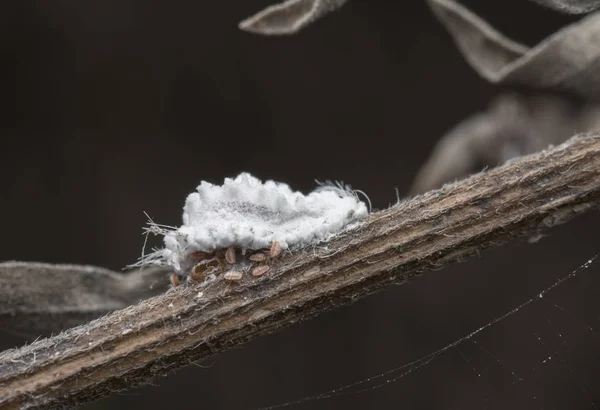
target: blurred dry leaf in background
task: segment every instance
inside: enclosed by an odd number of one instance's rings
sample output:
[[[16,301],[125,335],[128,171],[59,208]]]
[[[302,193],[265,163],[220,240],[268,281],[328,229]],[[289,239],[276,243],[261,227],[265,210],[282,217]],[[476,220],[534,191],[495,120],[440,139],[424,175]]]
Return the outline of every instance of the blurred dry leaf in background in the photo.
[[[499,165],[510,159],[542,150],[550,144],[557,144],[580,132],[597,128],[600,124],[600,106],[591,104],[577,104],[555,95],[539,94],[528,97],[518,94],[508,93],[498,96],[486,111],[474,115],[461,122],[440,139],[430,157],[419,171],[411,189],[412,194],[422,193],[437,188],[446,182],[465,177],[475,171]]]
[[[32,332],[56,332],[88,321],[114,310],[121,309],[144,299],[164,292],[168,283],[168,277],[166,268],[148,268],[141,271],[135,270],[124,274],[93,266],[87,266],[63,264],[51,264],[28,262],[2,262],[0,266],[0,300],[4,301],[0,307],[0,328],[26,333]]]
[[[553,93],[538,94],[532,97],[512,93],[498,97],[491,105],[490,109],[466,119],[441,138],[431,156],[416,177],[411,190],[412,194],[425,192],[484,168],[496,166],[512,158],[539,151],[549,145],[560,143],[576,133],[596,129],[600,123],[600,107],[593,103],[600,100],[600,13],[594,13],[575,23],[560,30],[532,48],[522,45],[501,34],[471,11],[454,0],[427,0],[432,11],[446,28],[467,61],[484,79],[496,84],[524,86],[536,90],[547,90]],[[298,0],[285,2],[267,9],[244,21],[239,27],[261,34],[290,34],[333,9],[332,2],[313,0]],[[536,2],[557,10],[572,13],[585,13],[600,7],[599,0],[536,0]],[[573,95],[590,103],[573,102]],[[335,7],[341,6],[345,1],[335,1]]]
[[[559,143],[577,133],[596,129],[600,123],[600,107],[594,104],[600,97],[600,74],[596,71],[600,60],[600,13],[594,13],[575,23],[560,30],[531,49],[504,36],[469,10],[452,0],[429,0],[430,7],[452,36],[459,49],[472,67],[484,78],[495,84],[524,86],[536,90],[547,90],[564,95],[537,95],[533,98],[514,96],[499,97],[490,110],[465,120],[441,139],[427,163],[422,167],[413,184],[412,193],[421,193],[435,188],[488,166],[496,166],[512,158],[538,151],[550,145]],[[594,8],[598,2],[555,2],[544,2],[551,6],[563,6],[569,10],[581,10]],[[589,103],[574,102],[573,96]]]
[[[347,0],[288,0],[282,3],[274,5],[267,8],[253,16],[241,22],[238,26],[243,30],[260,34],[271,35],[292,34],[303,28],[320,17],[336,9],[345,3]]]
[[[538,3],[555,9],[561,11],[568,13],[572,13],[576,14],[581,13],[586,13],[594,10],[600,7],[600,1],[596,0],[533,0]]]
[[[594,13],[575,23],[560,30],[543,41],[535,47],[529,48],[506,37],[463,6],[453,0],[429,0],[428,2],[433,12],[447,29],[467,61],[481,76],[492,83],[529,86],[535,89],[552,90],[569,92],[591,100],[600,100],[600,74],[597,69],[600,55],[600,13]]]

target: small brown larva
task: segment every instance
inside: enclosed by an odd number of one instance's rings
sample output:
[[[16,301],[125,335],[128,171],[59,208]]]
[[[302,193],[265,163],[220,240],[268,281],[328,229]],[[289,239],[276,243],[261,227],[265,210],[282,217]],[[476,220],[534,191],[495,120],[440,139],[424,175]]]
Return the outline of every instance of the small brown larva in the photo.
[[[178,287],[180,283],[179,280],[179,276],[175,274],[171,274],[170,277],[171,284],[173,287],[174,288]]]
[[[276,240],[274,240],[270,249],[269,255],[271,259],[274,259],[278,257],[281,253],[281,247],[280,243]]]
[[[237,271],[229,271],[224,274],[224,279],[228,280],[229,281],[237,281],[242,279],[242,273]]]
[[[267,258],[265,254],[261,252],[257,253],[256,253],[250,256],[248,259],[253,262],[262,262],[266,260]]]
[[[235,249],[232,247],[228,247],[225,252],[225,257],[226,261],[230,264],[235,264],[236,260],[236,258]]]
[[[262,265],[255,267],[252,271],[252,275],[256,277],[259,277],[266,273],[268,270],[269,272],[270,267],[266,265]]]

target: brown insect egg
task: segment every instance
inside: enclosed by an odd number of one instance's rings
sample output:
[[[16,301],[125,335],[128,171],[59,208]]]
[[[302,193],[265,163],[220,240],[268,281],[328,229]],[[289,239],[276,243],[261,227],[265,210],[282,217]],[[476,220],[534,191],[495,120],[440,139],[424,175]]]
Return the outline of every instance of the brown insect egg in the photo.
[[[224,279],[228,280],[229,281],[237,281],[242,279],[242,273],[237,271],[229,271],[224,274]]]
[[[280,243],[276,240],[274,241],[273,241],[269,254],[270,258],[274,259],[278,257],[281,253],[281,247]]]
[[[262,262],[266,260],[267,258],[265,254],[261,252],[257,253],[256,253],[250,256],[248,259],[253,262]]]
[[[225,252],[225,257],[226,261],[230,264],[235,264],[236,260],[236,258],[235,249],[232,247],[228,247]]]
[[[269,272],[270,267],[266,265],[256,266],[252,271],[252,275],[256,277],[259,277],[266,273],[268,270]]]
[[[179,280],[179,276],[175,274],[171,274],[170,276],[170,280],[171,284],[173,287],[174,288],[178,287],[180,283]]]

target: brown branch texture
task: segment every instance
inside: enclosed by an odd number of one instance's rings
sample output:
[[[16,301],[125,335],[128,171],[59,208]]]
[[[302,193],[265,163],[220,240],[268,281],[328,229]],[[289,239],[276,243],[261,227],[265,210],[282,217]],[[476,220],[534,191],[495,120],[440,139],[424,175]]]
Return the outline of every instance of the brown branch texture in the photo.
[[[219,279],[210,285],[183,286],[57,335],[0,355],[0,408],[7,409],[73,406],[150,381],[154,377],[238,345],[357,299],[392,284],[402,283],[418,273],[438,268],[518,236],[537,234],[539,230],[561,223],[580,213],[597,206],[600,201],[600,134],[573,137],[561,146],[530,156],[511,161],[503,166],[406,201],[372,215],[358,228],[340,235],[323,246],[296,251],[276,262],[269,273],[260,278],[244,277],[238,284]]]

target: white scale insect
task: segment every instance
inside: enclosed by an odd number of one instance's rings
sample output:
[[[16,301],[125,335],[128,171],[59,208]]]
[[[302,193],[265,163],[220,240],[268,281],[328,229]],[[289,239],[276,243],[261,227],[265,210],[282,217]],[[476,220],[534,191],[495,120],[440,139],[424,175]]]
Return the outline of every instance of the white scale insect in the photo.
[[[151,264],[168,265],[174,269],[173,286],[177,284],[179,275],[194,281],[203,281],[210,276],[229,269],[223,276],[225,280],[236,281],[242,279],[243,274],[235,268],[237,260],[236,252],[240,251],[243,263],[250,263],[252,276],[260,277],[270,270],[270,262],[278,257],[283,250],[302,247],[324,241],[366,217],[369,213],[366,204],[358,199],[359,192],[341,184],[324,183],[307,195],[291,190],[288,185],[271,181],[262,182],[248,173],[243,173],[233,179],[227,177],[222,185],[215,185],[204,181],[197,187],[197,191],[187,197],[183,214],[183,226],[175,228],[149,222],[148,232],[163,235],[165,247],[143,257],[136,265],[141,266]],[[246,250],[258,251],[246,257]]]

